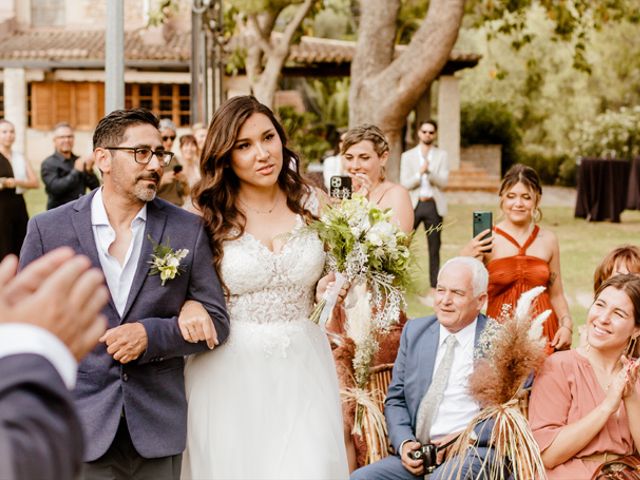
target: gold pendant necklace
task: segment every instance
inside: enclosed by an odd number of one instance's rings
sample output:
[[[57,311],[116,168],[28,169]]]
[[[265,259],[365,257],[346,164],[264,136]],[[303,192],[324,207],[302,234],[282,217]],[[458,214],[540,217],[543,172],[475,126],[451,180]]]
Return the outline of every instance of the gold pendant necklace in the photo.
[[[276,198],[273,204],[270,209],[264,210],[259,210],[252,207],[239,198],[238,199],[241,204],[247,208],[255,213],[263,215],[270,214],[271,214],[277,205],[278,203],[279,198],[277,195]]]

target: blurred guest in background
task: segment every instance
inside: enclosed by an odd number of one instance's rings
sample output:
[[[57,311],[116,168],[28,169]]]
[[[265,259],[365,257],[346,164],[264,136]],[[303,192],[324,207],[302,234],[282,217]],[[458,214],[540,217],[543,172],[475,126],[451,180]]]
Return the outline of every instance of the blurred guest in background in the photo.
[[[617,274],[628,273],[640,274],[640,248],[634,245],[623,245],[614,249],[606,255],[597,268],[594,274],[594,292],[597,291],[602,283],[609,278]]]
[[[413,230],[417,229],[422,222],[426,230],[429,255],[429,265],[431,296],[436,284],[440,263],[441,232],[443,218],[447,213],[447,205],[446,198],[442,190],[448,184],[449,170],[447,151],[435,146],[437,135],[437,123],[433,120],[426,120],[421,123],[418,131],[419,145],[403,153],[401,159],[400,177],[402,185],[409,190],[415,212]]]
[[[192,131],[197,143],[197,145],[199,152],[203,152],[205,141],[207,137],[208,130],[206,126],[201,123],[197,123],[192,126]]]
[[[0,226],[0,259],[11,253],[18,255],[20,251],[26,232],[28,217],[26,206],[22,193],[29,188],[39,188],[39,182],[35,173],[29,163],[20,152],[11,150],[15,139],[15,129],[12,123],[0,118]]]
[[[77,199],[86,193],[87,189],[92,190],[99,186],[99,181],[94,171],[94,162],[93,155],[79,157],[72,152],[74,144],[74,133],[68,122],[57,123],[53,130],[55,153],[45,159],[41,166],[41,174],[48,196],[47,209],[51,209]]]
[[[200,172],[200,167],[199,162],[200,154],[195,137],[191,134],[181,135],[179,142],[180,144],[181,161],[183,168],[183,173],[190,187],[193,187],[201,177]]]
[[[190,189],[186,178],[183,172],[183,167],[176,155],[174,155],[170,163],[166,166],[159,185],[158,192],[158,197],[179,206],[183,205],[186,197],[188,197]],[[159,127],[163,147],[165,151],[172,151],[174,142],[176,138],[176,125],[169,119],[165,118],[160,120]]]

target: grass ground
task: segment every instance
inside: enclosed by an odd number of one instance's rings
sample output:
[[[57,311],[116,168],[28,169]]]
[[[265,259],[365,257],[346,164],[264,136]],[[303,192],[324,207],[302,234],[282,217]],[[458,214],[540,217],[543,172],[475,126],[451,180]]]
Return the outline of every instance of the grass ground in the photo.
[[[575,324],[580,325],[584,323],[587,311],[592,299],[593,273],[600,260],[614,247],[626,243],[640,244],[640,211],[623,211],[621,222],[617,224],[606,222],[591,223],[573,217],[573,207],[564,206],[543,208],[544,217],[540,225],[554,231],[559,239],[561,254],[561,273],[565,292]],[[492,210],[496,219],[497,212],[494,204],[480,205],[470,205],[450,204],[442,235],[441,262],[457,255],[471,237],[471,219],[473,210]],[[416,255],[417,270],[416,275],[417,284],[424,286],[424,290],[417,292],[423,295],[428,292],[428,259],[426,241],[422,227],[415,236],[412,248]],[[408,314],[410,318],[431,314],[433,310],[419,302],[415,293],[408,296]],[[574,329],[574,344],[577,337],[577,329]]]
[[[559,238],[561,253],[562,280],[573,318],[576,325],[584,324],[587,309],[592,299],[592,284],[595,267],[609,250],[620,244],[629,243],[640,244],[640,211],[625,211],[622,215],[621,223],[598,222],[592,223],[573,217],[573,207],[568,206],[554,207],[543,207],[544,216],[541,225],[554,231]],[[471,237],[471,216],[473,210],[492,210],[496,219],[497,213],[494,202],[485,204],[450,204],[442,234],[442,262],[456,255]],[[422,227],[415,236],[412,248],[416,255],[416,283],[422,296],[428,292],[428,259],[426,241]],[[46,196],[43,190],[30,190],[25,194],[30,216],[45,210]],[[410,318],[432,314],[433,310],[419,302],[417,296],[414,292],[408,296],[408,313]]]

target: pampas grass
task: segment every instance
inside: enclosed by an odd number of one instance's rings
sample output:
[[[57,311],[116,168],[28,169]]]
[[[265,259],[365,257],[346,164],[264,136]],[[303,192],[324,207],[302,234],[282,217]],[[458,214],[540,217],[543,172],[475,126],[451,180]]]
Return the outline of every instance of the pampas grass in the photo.
[[[538,446],[533,437],[526,418],[519,407],[518,398],[528,377],[541,366],[546,357],[545,350],[546,338],[542,336],[542,325],[551,312],[546,311],[531,320],[532,304],[545,287],[537,287],[522,294],[513,313],[507,310],[503,314],[500,325],[485,330],[490,339],[482,338],[480,343],[489,345],[483,357],[477,359],[469,383],[469,391],[478,402],[482,409],[455,443],[450,454],[453,464],[448,479],[461,479],[463,457],[469,450],[473,453],[476,435],[473,429],[480,423],[493,420],[494,424],[491,434],[490,445],[494,449],[495,459],[490,463],[486,457],[478,477],[485,475],[492,479],[508,478],[511,471],[519,479],[537,479],[546,478]]]

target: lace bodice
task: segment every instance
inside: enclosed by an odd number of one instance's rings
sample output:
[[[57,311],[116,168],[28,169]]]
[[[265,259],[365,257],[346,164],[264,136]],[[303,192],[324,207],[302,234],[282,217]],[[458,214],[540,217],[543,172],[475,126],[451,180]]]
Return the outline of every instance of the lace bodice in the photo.
[[[306,229],[302,218],[298,217],[296,225],[288,237],[281,251],[276,253],[272,252],[261,242],[246,231],[238,240],[224,242],[224,254],[221,266],[221,275],[231,293],[227,303],[227,308],[232,322],[247,322],[260,323],[289,322],[306,319],[312,312],[315,293],[315,286],[322,273],[325,257],[322,243],[316,234]],[[317,200],[314,193],[306,204],[314,214],[317,210]]]

